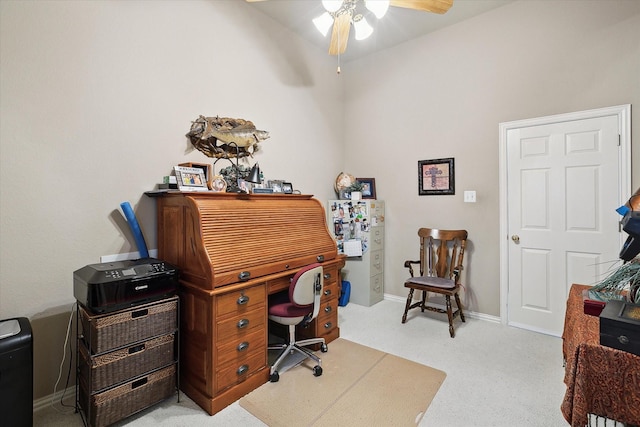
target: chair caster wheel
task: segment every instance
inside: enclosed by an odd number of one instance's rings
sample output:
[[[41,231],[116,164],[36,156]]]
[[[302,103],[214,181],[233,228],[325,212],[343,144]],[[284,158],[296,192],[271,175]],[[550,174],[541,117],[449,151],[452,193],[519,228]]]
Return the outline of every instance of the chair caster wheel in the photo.
[[[270,375],[270,379],[269,377],[270,382],[278,382],[279,380],[279,373],[276,371],[275,371],[271,374]]]
[[[325,353],[328,352],[328,346],[326,344],[322,344],[321,347],[321,352]]]
[[[313,368],[313,375],[317,377],[322,375],[323,371],[321,366],[317,365]]]

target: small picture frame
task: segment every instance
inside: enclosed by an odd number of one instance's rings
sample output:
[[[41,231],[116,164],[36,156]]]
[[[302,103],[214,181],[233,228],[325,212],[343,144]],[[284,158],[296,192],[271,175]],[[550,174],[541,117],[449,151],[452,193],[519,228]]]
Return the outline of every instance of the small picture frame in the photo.
[[[443,159],[422,160],[418,162],[418,173],[419,195],[455,195],[455,181],[454,158],[441,158]]]
[[[286,194],[293,194],[293,188],[292,183],[287,182],[283,182],[281,188],[282,188],[282,192]]]
[[[356,178],[356,181],[362,183],[363,187],[362,192],[361,190],[362,195],[362,199],[376,199],[376,193],[375,178]]]
[[[211,188],[211,184],[213,177],[213,168],[212,164],[204,163],[189,162],[185,162],[180,164],[177,166],[188,167],[197,168],[202,169],[205,175],[205,179],[210,189]]]
[[[201,168],[193,167],[175,166],[174,169],[179,191],[208,191],[208,187],[204,171]]]
[[[274,194],[275,193],[282,193],[283,191],[282,186],[284,181],[280,180],[269,180],[268,183],[269,188],[273,189]]]
[[[215,192],[226,192],[227,187],[227,183],[223,176],[221,175],[216,175],[212,177],[211,188],[211,190]]]

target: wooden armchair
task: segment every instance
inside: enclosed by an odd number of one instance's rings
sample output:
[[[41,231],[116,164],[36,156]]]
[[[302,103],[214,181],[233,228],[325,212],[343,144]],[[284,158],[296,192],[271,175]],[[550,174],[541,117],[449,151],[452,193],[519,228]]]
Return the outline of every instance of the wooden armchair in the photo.
[[[466,230],[443,230],[424,228],[420,228],[418,234],[420,241],[420,259],[416,261],[406,260],[404,265],[409,271],[411,277],[405,281],[404,286],[409,289],[405,310],[402,319],[402,323],[406,323],[408,310],[420,307],[422,312],[428,310],[443,313],[447,313],[449,322],[449,331],[452,339],[455,335],[453,320],[459,314],[463,323],[465,320],[459,295],[460,283],[460,274],[463,269],[463,259],[468,234]],[[427,297],[428,292],[445,295],[446,309],[428,304]],[[422,291],[422,297],[420,301],[412,303],[414,290]],[[419,265],[419,276],[414,275],[413,265]],[[457,307],[453,312],[451,301],[452,295],[455,299]]]

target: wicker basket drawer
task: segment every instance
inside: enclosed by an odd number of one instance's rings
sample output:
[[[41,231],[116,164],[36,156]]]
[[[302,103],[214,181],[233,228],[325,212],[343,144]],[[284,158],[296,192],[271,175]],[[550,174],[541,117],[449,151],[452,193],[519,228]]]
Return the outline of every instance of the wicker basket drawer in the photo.
[[[175,334],[170,334],[131,345],[115,351],[92,357],[82,341],[79,346],[80,360],[79,368],[81,381],[85,382],[85,387],[92,392],[99,391],[154,370],[171,364],[176,361],[175,344]]]
[[[178,296],[154,303],[138,306],[134,308],[104,315],[91,315],[84,308],[80,307],[81,320],[84,337],[91,354],[99,354],[140,341],[153,337],[173,333],[177,327],[177,312]]]
[[[81,384],[79,401],[86,416],[90,426],[95,427],[107,426],[157,403],[158,403],[176,393],[176,366],[172,365],[145,376],[140,377],[121,385],[93,395],[89,394]]]

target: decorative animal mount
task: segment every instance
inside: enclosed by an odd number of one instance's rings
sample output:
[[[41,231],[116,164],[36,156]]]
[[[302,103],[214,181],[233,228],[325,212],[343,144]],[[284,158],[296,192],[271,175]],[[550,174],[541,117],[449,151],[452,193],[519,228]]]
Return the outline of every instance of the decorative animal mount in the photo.
[[[222,158],[232,158],[238,156],[239,158],[250,156],[259,149],[258,143],[270,137],[268,131],[258,130],[252,122],[247,120],[222,117],[205,117],[201,115],[199,118],[192,122],[191,128],[187,135],[195,148],[209,157]]]

